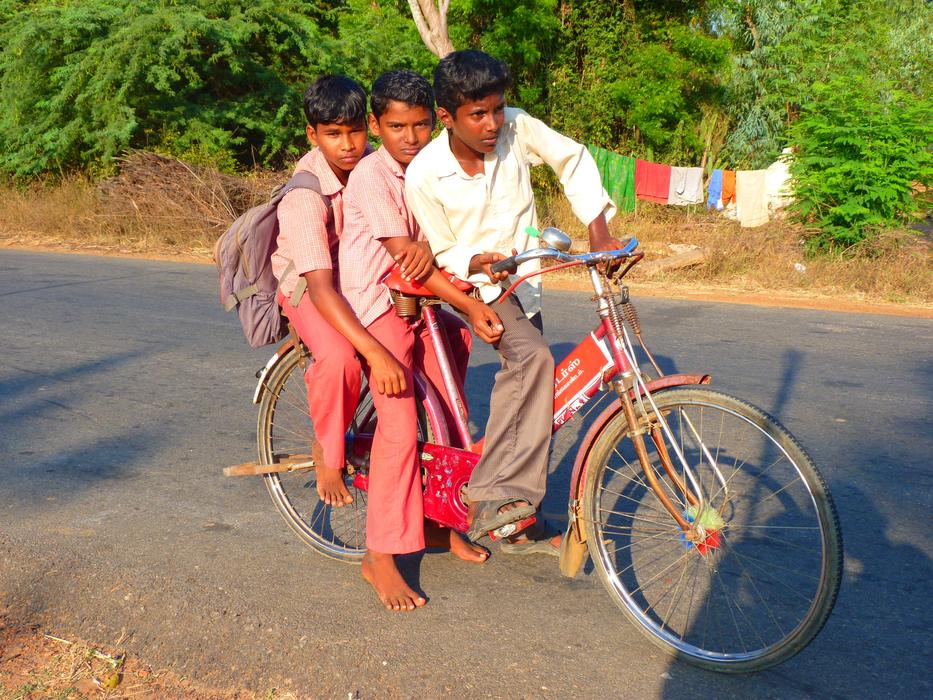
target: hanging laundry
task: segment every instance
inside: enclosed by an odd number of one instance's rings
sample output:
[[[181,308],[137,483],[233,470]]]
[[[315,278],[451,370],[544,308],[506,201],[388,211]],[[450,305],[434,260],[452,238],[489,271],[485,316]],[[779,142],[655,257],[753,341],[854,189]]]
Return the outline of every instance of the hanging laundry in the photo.
[[[790,183],[789,165],[791,157],[791,148],[785,148],[779,158],[766,169],[766,188],[769,206],[771,210],[777,210],[790,204],[793,199]]]
[[[631,157],[620,155],[591,144],[588,148],[593,156],[600,173],[602,184],[620,211],[634,211],[636,206],[635,187],[635,159]]]
[[[668,195],[668,205],[681,205],[698,204],[703,202],[703,176],[702,169],[698,167],[672,167]]]
[[[767,223],[769,217],[766,174],[766,170],[756,170],[752,171],[737,171],[736,176],[736,215],[742,227],[756,227]]]
[[[637,159],[635,171],[635,191],[637,198],[663,204],[667,204],[670,188],[671,170],[670,166]]]
[[[727,206],[731,202],[735,202],[736,186],[736,172],[729,170],[723,170],[722,183],[722,190],[721,199],[723,207]]]
[[[723,171],[720,169],[714,169],[711,174],[708,187],[707,209],[714,207],[718,210],[722,210],[723,206],[721,199],[723,184]]]

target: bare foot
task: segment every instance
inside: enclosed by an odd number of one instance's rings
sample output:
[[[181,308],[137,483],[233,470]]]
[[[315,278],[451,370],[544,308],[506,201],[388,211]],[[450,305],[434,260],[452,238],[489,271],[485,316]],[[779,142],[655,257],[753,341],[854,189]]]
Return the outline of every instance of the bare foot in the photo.
[[[486,562],[489,556],[489,552],[486,548],[472,543],[452,529],[430,524],[425,524],[425,539],[426,547],[446,550],[465,561],[482,564]]]
[[[322,466],[316,470],[317,484],[317,492],[324,503],[338,508],[353,503],[353,498],[348,489],[344,480],[344,473],[342,469],[334,469]]]
[[[411,611],[418,607],[424,606],[427,601],[408,586],[398,570],[392,554],[381,553],[368,550],[362,562],[362,577],[372,585],[386,609],[394,611]]]

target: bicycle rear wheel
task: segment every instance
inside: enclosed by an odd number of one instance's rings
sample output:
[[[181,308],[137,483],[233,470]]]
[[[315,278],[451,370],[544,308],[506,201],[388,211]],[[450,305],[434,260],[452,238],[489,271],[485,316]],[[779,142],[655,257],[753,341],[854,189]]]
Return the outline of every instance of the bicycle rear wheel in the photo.
[[[317,492],[315,470],[311,469],[264,474],[264,483],[277,509],[295,534],[304,542],[323,555],[346,562],[359,563],[365,554],[367,503],[367,493],[353,486],[353,476],[345,476],[346,485],[353,497],[353,504],[334,509],[322,502]],[[304,376],[299,364],[299,351],[292,347],[265,378],[266,389],[261,401],[257,425],[257,439],[260,464],[275,464],[297,455],[309,458],[316,433],[308,409]],[[376,414],[365,377],[363,376],[359,403],[352,422],[347,431],[347,445],[351,444],[355,436],[375,432]],[[418,423],[418,440],[430,442],[434,439],[423,408],[419,402]],[[313,361],[308,353],[307,362]]]
[[[597,571],[614,601],[655,644],[674,656],[714,671],[753,672],[781,663],[802,650],[823,627],[835,603],[841,579],[843,548],[837,515],[824,480],[799,443],[774,418],[745,402],[706,388],[676,388],[653,394],[659,411],[666,419],[674,439],[662,438],[677,467],[674,446],[681,451],[709,499],[703,511],[692,505],[660,466],[657,447],[649,435],[645,436],[650,458],[665,491],[689,521],[699,519],[709,534],[703,542],[687,543],[679,526],[650,488],[636,456],[621,412],[598,436],[588,463],[583,509],[588,546]]]

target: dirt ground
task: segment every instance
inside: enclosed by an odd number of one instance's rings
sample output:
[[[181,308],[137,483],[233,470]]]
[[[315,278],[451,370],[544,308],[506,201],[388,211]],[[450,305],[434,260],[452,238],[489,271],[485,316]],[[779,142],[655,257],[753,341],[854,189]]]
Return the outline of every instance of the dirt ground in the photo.
[[[866,313],[923,318],[933,318],[933,305],[918,305],[902,303],[872,302],[840,296],[829,296],[810,293],[783,293],[766,290],[681,283],[676,285],[659,283],[636,278],[629,283],[634,297],[642,296],[712,302],[722,302],[751,305],[825,310],[849,313]],[[92,255],[151,259],[212,265],[210,250],[187,253],[148,251],[144,254],[125,249],[94,246],[79,247],[64,245],[24,245],[0,240],[0,248]],[[545,284],[548,288],[572,291],[590,291],[589,283],[583,276],[558,272],[547,277]]]
[[[272,688],[260,695],[240,690],[224,690],[206,687],[166,670],[151,669],[143,660],[126,655],[120,648],[127,638],[116,639],[112,644],[92,644],[80,639],[60,637],[37,626],[14,628],[8,624],[4,611],[0,610],[0,700],[95,700],[99,698],[147,700],[298,700],[298,696],[288,691]]]
[[[143,700],[297,700],[298,696],[287,690],[272,688],[259,695],[241,690],[227,690],[204,687],[164,669],[151,669],[144,660],[127,656],[120,648],[127,639],[118,639],[109,644],[90,643],[84,640],[62,638],[37,626],[14,628],[8,625],[4,614],[0,609],[0,700],[36,700],[40,699],[75,700],[83,698],[139,698]],[[677,299],[814,309],[853,313],[869,313],[926,318],[933,318],[933,306],[869,302],[838,297],[798,294],[778,294],[768,291],[683,284],[667,285],[645,280],[633,280],[633,295]],[[121,257],[144,258],[212,265],[209,251],[198,251],[188,254],[149,252],[142,254],[115,248],[12,244],[2,241],[0,248]],[[557,273],[548,277],[546,285],[553,289],[588,291],[588,281],[581,276]]]

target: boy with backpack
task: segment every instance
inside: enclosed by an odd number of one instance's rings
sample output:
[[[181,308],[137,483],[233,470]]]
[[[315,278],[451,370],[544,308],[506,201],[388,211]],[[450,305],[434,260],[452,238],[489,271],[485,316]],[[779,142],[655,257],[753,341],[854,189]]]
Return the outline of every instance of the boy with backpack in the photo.
[[[576,216],[588,226],[590,250],[614,250],[623,246],[608,234],[607,221],[615,212],[615,206],[604,189],[595,163],[584,146],[558,133],[521,110],[506,107],[504,95],[511,81],[506,64],[480,51],[466,50],[449,54],[440,61],[434,72],[434,90],[444,131],[417,155],[406,172],[406,198],[436,257],[438,265],[477,285],[484,300],[490,304],[504,292],[500,285],[509,273],[494,273],[489,266],[516,251],[523,252],[538,245],[525,228],[537,225],[530,166],[546,163],[555,171]],[[492,393],[483,453],[469,482],[471,539],[536,513],[545,493],[553,407],[553,359],[543,338],[540,311],[540,277],[525,282],[496,309],[505,329],[496,347],[502,362]],[[513,553],[559,553],[560,535],[541,531],[513,538],[502,550]],[[537,260],[519,267],[520,276],[538,269]]]
[[[379,77],[372,87],[370,130],[383,141],[380,148],[362,161],[349,178],[344,201],[345,223],[339,249],[341,290],[358,318],[357,327],[347,337],[354,346],[374,340],[390,351],[403,369],[404,376],[385,393],[373,396],[378,416],[370,460],[367,529],[367,552],[362,571],[388,610],[412,610],[426,601],[406,584],[395,565],[394,555],[421,550],[426,544],[446,546],[461,559],[481,563],[489,553],[480,547],[471,545],[453,531],[425,528],[422,513],[422,490],[417,449],[416,406],[411,372],[417,340],[413,326],[396,314],[387,290],[379,281],[398,261],[405,276],[415,280],[468,315],[475,333],[488,342],[496,342],[502,332],[497,315],[485,304],[460,292],[435,268],[433,258],[406,203],[404,193],[405,171],[409,162],[429,142],[434,123],[434,98],[429,82],[412,71],[393,71]],[[424,364],[427,375],[434,360],[430,345],[426,345]],[[455,318],[446,313],[445,326]],[[373,371],[364,360],[364,371]]]
[[[345,432],[352,419],[359,397],[361,373],[355,349],[339,331],[339,323],[354,319],[351,309],[337,290],[337,250],[343,226],[343,191],[351,171],[368,151],[365,91],[348,77],[332,75],[319,78],[307,89],[304,99],[307,138],[314,148],[299,160],[294,173],[310,172],[319,179],[320,193],[304,188],[294,188],[283,197],[278,206],[279,233],[271,260],[273,272],[279,283],[279,302],[283,312],[314,357],[305,374],[309,410],[322,451],[324,465],[316,469],[317,491],[327,505],[341,506],[353,502],[343,478]],[[382,347],[373,347],[371,360],[379,382],[397,381],[403,370]]]

